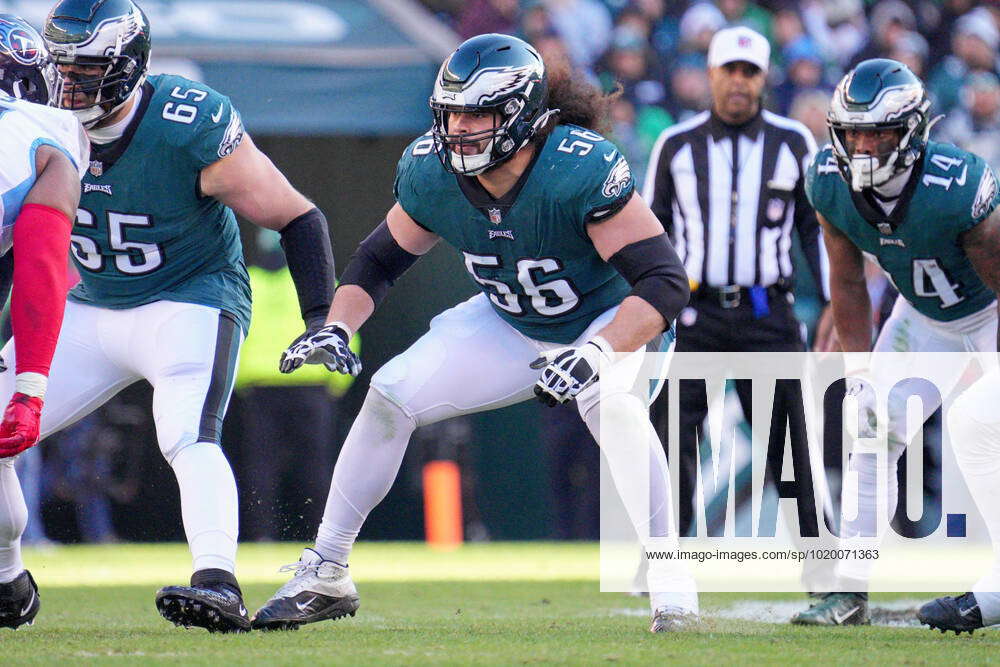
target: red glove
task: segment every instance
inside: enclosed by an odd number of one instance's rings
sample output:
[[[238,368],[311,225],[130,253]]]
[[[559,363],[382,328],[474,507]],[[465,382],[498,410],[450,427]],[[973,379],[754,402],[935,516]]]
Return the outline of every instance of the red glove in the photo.
[[[39,425],[43,402],[41,398],[29,396],[22,393],[15,393],[5,411],[0,426],[0,458],[7,458],[18,454],[37,444],[39,437]]]

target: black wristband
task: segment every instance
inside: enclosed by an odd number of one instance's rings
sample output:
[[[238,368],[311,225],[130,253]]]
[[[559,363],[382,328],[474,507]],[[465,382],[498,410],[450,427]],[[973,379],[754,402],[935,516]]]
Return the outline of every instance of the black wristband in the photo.
[[[318,208],[313,208],[289,222],[280,232],[282,246],[295,287],[302,317],[307,326],[322,326],[330,307],[335,287],[335,269],[327,220]]]
[[[377,307],[384,298],[389,288],[419,257],[406,251],[396,242],[388,228],[387,222],[383,221],[359,246],[348,262],[340,281],[341,285],[353,284],[359,286],[370,296]]]
[[[682,308],[687,305],[690,295],[690,288],[685,269],[665,233],[626,245],[607,260],[634,287],[629,295],[641,298],[655,308],[666,319],[666,325],[668,329]]]

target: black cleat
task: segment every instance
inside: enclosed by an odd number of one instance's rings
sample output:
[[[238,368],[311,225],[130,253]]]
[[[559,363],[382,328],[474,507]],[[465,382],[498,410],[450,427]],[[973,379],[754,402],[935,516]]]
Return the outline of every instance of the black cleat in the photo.
[[[793,617],[790,622],[797,625],[819,626],[870,625],[870,615],[867,597],[859,593],[841,592],[823,594],[820,600],[811,603],[809,609],[800,612]]]
[[[29,571],[25,570],[9,583],[0,583],[0,627],[16,629],[23,625],[32,625],[40,607],[40,599],[37,586]]]
[[[967,631],[971,635],[973,631],[984,627],[981,612],[974,594],[969,592],[962,595],[953,597],[941,597],[925,604],[918,610],[917,617],[920,622],[929,626],[933,629],[938,629],[943,633],[950,629],[957,635]]]
[[[232,574],[221,570],[199,570],[192,575],[191,586],[169,586],[160,589],[156,596],[156,606],[162,616],[176,625],[186,627],[200,627],[214,633],[248,632],[251,628],[249,618],[243,602],[241,590]]]
[[[346,567],[323,559],[315,550],[306,548],[298,563],[283,567],[282,571],[295,570],[293,578],[278,590],[274,596],[253,616],[252,624],[254,629],[265,630],[297,630],[299,625],[325,620],[335,620],[349,615],[353,617],[360,605],[357,591]]]

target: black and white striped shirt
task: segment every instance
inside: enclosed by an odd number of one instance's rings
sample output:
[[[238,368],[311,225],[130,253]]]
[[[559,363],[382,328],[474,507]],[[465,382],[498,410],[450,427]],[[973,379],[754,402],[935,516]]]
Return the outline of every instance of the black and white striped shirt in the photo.
[[[656,141],[647,170],[643,196],[669,233],[693,283],[715,287],[791,285],[794,273],[790,252],[792,228],[797,229],[802,247],[824,299],[828,299],[828,264],[816,216],[804,193],[806,169],[817,147],[811,134],[802,123],[764,111],[741,127],[728,126],[708,110],[665,130]]]

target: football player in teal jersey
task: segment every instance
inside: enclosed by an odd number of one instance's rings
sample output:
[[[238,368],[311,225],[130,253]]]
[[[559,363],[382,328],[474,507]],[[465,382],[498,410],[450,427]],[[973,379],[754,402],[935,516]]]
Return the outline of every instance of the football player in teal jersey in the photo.
[[[180,492],[183,522],[194,563],[190,586],[169,586],[157,592],[156,605],[163,616],[176,624],[223,632],[249,630],[250,624],[234,572],[237,537],[237,493],[232,471],[219,445],[221,426],[233,384],[239,349],[249,323],[250,293],[234,211],[255,224],[280,231],[307,330],[321,328],[332,297],[333,273],[331,246],[325,219],[315,206],[296,191],[245,134],[239,115],[228,98],[202,84],[172,75],[146,76],[150,47],[150,26],[141,9],[130,0],[62,0],[50,11],[42,35],[63,77],[59,105],[72,111],[88,130],[92,159],[85,177],[72,238],[72,254],[82,281],[71,291],[53,361],[40,432],[43,438],[89,413],[127,385],[144,378],[154,386],[153,411],[160,449],[176,475]],[[21,535],[8,507],[0,506],[0,534]],[[17,359],[17,336],[2,354],[8,361]],[[15,557],[13,550],[0,550],[0,568]],[[10,394],[13,381],[0,374],[0,388]]]
[[[837,337],[844,353],[866,353],[849,357],[848,375],[859,379],[879,379],[879,355],[866,352],[956,352],[997,349],[997,292],[1000,288],[1000,195],[994,170],[979,157],[950,145],[929,141],[929,103],[923,84],[905,65],[888,59],[863,61],[842,80],[834,93],[828,118],[832,143],[817,154],[807,173],[806,191],[822,225],[831,266],[832,313]],[[868,624],[867,588],[873,560],[850,559],[839,563],[839,592],[826,594],[820,603],[792,618],[793,623],[812,625]],[[1000,588],[986,580],[961,597],[939,599],[921,608],[920,620],[935,627],[966,630],[1000,621]],[[845,479],[844,498],[858,498],[857,518],[843,523],[845,549],[878,548],[876,456],[851,456],[856,473]],[[870,303],[863,273],[863,253],[875,259],[901,293],[873,347]],[[906,445],[905,403],[889,400],[887,515],[894,516],[897,503],[897,462]],[[974,496],[987,497],[981,490],[1000,487],[1000,470],[988,470],[974,463],[983,453],[970,450],[969,444],[953,438],[956,454]],[[928,384],[920,393],[926,419],[959,381],[964,369],[957,365],[946,378],[935,369],[936,390]],[[873,396],[864,383],[851,380],[849,387],[866,412],[874,409]],[[1000,505],[979,504],[995,538],[1000,540]],[[875,439],[857,439],[852,454],[879,454]]]
[[[373,375],[370,391],[340,454],[315,546],[304,551],[293,578],[254,615],[254,628],[277,629],[354,614],[360,602],[346,565],[363,521],[391,487],[414,428],[451,417],[511,405],[536,395],[549,405],[575,399],[582,417],[605,451],[619,489],[629,489],[629,464],[651,462],[648,503],[625,501],[640,536],[674,541],[665,458],[648,418],[647,397],[630,394],[647,343],[660,339],[689,297],[685,272],[655,216],[636,193],[628,164],[613,145],[596,132],[609,101],[587,85],[564,79],[554,81],[551,96],[545,68],[536,50],[517,38],[493,34],[466,40],[442,65],[430,101],[434,119],[432,132],[411,143],[399,162],[395,184],[396,204],[356,252],[341,278],[325,327],[285,354],[282,369],[288,372],[307,362],[357,375],[361,363],[346,345],[354,332],[369,318],[393,281],[442,238],[461,252],[467,272],[482,292],[433,319],[428,333]],[[682,570],[655,567],[649,576],[654,632],[678,629],[697,616],[697,598],[692,580]]]

